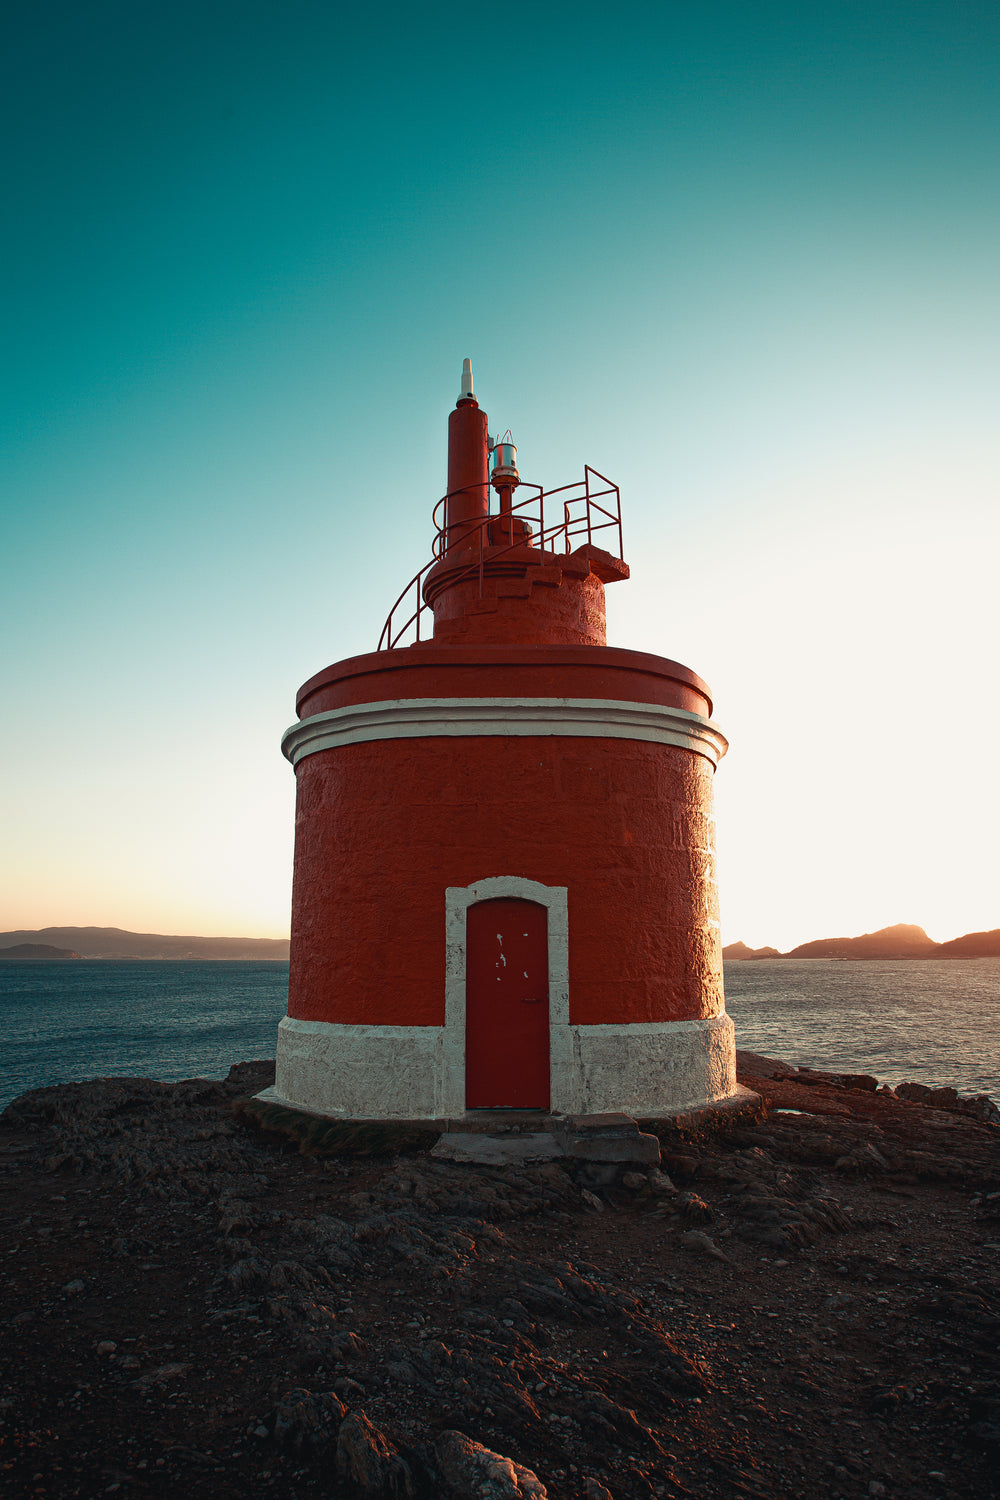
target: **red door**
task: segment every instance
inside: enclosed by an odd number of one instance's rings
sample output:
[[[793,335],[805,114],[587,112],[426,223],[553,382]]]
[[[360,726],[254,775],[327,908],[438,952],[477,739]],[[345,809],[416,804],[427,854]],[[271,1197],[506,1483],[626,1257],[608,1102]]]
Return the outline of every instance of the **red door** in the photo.
[[[474,904],[467,911],[466,983],[466,1108],[494,1108],[548,1108],[550,1102],[547,908],[526,900],[501,898]]]

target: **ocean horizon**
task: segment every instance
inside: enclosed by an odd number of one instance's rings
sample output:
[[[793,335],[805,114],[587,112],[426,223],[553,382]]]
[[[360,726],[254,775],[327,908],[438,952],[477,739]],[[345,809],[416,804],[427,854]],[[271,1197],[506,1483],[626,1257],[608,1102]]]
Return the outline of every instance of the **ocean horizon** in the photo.
[[[0,967],[0,1003],[5,1039],[0,1068],[0,1109],[27,1089],[103,1076],[143,1076],[168,1081],[189,1077],[223,1078],[235,1061],[274,1057],[277,1027],[287,1007],[288,962],[279,960],[90,960],[5,961]],[[1000,959],[841,960],[783,959],[780,963],[737,959],[725,963],[727,1009],[735,1022],[738,1047],[820,1069],[869,1073],[890,1084],[914,1081],[971,1095],[986,1093],[1000,1104],[1000,1055],[996,1040],[1000,1015]]]

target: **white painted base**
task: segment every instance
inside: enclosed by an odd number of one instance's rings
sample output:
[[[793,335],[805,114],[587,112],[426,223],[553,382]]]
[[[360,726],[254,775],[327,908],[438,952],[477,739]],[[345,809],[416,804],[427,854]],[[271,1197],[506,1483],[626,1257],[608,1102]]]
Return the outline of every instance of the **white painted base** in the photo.
[[[338,1117],[376,1119],[426,1119],[444,1117],[455,1112],[447,1085],[452,1069],[445,1066],[446,1031],[444,1027],[347,1025],[284,1018],[278,1028],[275,1089],[278,1096],[295,1106],[315,1109],[319,1113]]]
[[[454,1027],[361,1026],[286,1019],[279,1023],[274,1097],[296,1107],[337,1118],[392,1119],[448,1119],[465,1115],[464,1038]],[[736,1093],[734,1027],[725,1014],[711,1019],[615,1026],[609,1025],[577,1026],[553,1019],[551,1034],[551,1112],[568,1114],[622,1112],[641,1118],[685,1111],[721,1101]]]
[[[736,1090],[734,1022],[725,1014],[711,1019],[621,1026],[601,1025],[567,1027],[572,1054],[564,1066],[566,1101],[557,1106],[565,1113],[623,1112],[638,1118],[697,1108],[730,1097]]]

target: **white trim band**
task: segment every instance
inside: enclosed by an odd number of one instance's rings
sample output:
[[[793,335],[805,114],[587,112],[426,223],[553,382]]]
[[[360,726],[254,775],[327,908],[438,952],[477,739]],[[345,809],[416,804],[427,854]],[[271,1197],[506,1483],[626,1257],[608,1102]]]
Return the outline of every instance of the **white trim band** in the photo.
[[[610,699],[481,697],[477,698],[424,698],[387,700],[331,710],[307,718],[288,728],[282,739],[282,751],[294,766],[310,754],[351,744],[389,739],[471,736],[515,737],[538,736],[621,738],[676,746],[705,756],[715,767],[728,748],[728,742],[715,722],[690,711],[653,704]]]

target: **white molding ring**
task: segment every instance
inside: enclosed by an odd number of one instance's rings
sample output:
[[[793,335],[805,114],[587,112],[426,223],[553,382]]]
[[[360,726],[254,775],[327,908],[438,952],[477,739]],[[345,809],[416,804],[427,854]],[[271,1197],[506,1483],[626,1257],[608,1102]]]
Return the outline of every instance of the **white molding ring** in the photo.
[[[675,746],[705,756],[715,767],[728,748],[728,741],[714,722],[690,711],[653,704],[610,699],[481,697],[394,699],[331,710],[307,718],[288,728],[282,739],[282,751],[294,766],[310,754],[351,744],[390,739],[483,736],[505,737],[546,736],[630,739]]]

